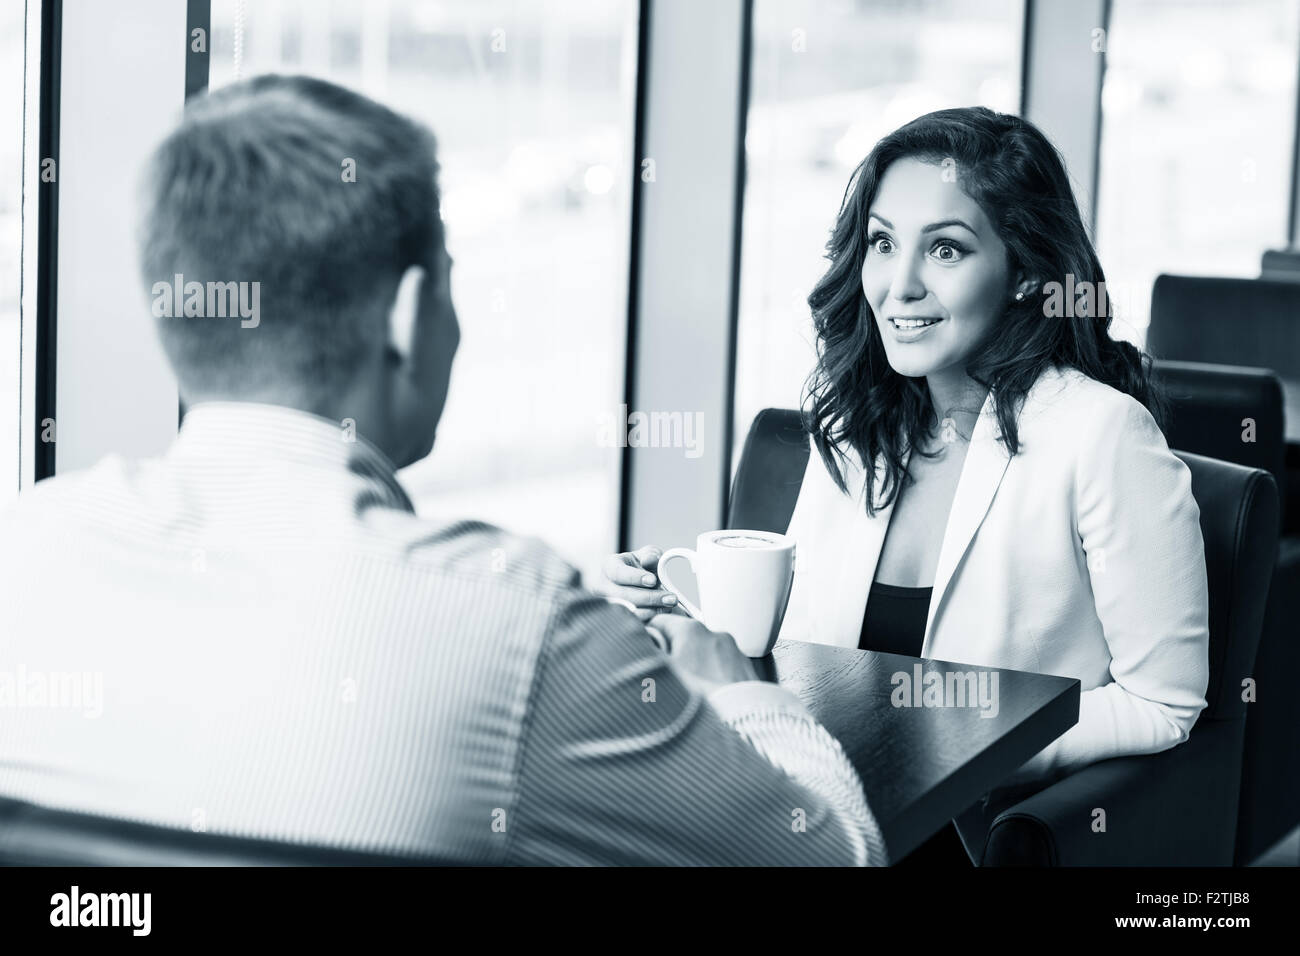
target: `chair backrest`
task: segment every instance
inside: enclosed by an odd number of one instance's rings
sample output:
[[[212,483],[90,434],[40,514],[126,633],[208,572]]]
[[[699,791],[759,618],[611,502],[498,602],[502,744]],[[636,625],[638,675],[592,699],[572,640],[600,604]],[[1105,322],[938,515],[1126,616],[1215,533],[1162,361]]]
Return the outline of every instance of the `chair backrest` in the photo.
[[[1210,677],[1203,720],[1243,718],[1240,681],[1252,672],[1278,540],[1278,495],[1271,473],[1187,452],[1175,451],[1191,472],[1192,493],[1199,507],[1209,593]],[[802,428],[797,411],[768,409],[758,415],[750,429],[733,486],[729,526],[784,532],[788,527],[810,451],[806,436],[798,440],[795,432]]]
[[[1246,716],[1241,681],[1251,676],[1263,624],[1267,596],[1277,551],[1279,501],[1275,482],[1268,472],[1182,451],[1174,451],[1191,471],[1192,494],[1198,505],[1205,552],[1209,600],[1210,666],[1207,706],[1199,720],[1242,719]]]
[[[1209,363],[1272,370],[1280,379],[1291,417],[1295,417],[1300,397],[1300,282],[1263,279],[1204,277],[1161,275],[1154,282],[1146,346],[1157,359]],[[1300,534],[1300,442],[1286,445],[1285,481],[1278,488],[1283,501],[1284,534]]]
[[[1157,359],[1154,366],[1155,377],[1167,390],[1172,404],[1170,420],[1164,429],[1169,447],[1270,472],[1279,490],[1286,488],[1284,400],[1281,383],[1271,370]],[[1253,441],[1244,440],[1246,418],[1254,422]]]
[[[784,533],[788,528],[801,485],[809,454],[809,439],[798,411],[769,408],[758,413],[748,433],[730,494],[727,522],[728,529],[751,529]]]
[[[0,797],[0,866],[439,866],[439,860],[411,858],[335,848],[282,843],[174,829],[43,807],[17,800]]]
[[[1259,279],[1161,275],[1154,282],[1146,346],[1159,359],[1199,362],[1272,369],[1282,380],[1300,380],[1300,295],[1300,283]]]

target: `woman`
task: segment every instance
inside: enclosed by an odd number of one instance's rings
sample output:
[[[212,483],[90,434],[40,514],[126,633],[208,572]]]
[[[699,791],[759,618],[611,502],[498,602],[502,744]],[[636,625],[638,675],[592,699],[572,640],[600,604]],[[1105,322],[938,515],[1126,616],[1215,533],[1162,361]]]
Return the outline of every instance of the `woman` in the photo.
[[[1100,759],[1162,751],[1184,741],[1204,705],[1208,674],[1208,592],[1198,511],[1186,466],[1168,449],[1160,427],[1166,409],[1142,352],[1110,337],[1103,272],[1086,233],[1059,155],[1039,130],[1019,117],[969,107],[924,115],[884,138],[854,173],[828,246],[830,267],[809,297],[819,346],[806,404],[813,448],[788,533],[798,542],[798,570],[782,637],[1079,678],[1080,720],[985,799],[956,820],[967,850],[978,862],[991,818],[1025,791]],[[646,608],[666,603],[654,577],[655,548],[612,557],[606,567],[613,593]],[[1064,304],[1061,289],[1084,290],[1083,299]]]

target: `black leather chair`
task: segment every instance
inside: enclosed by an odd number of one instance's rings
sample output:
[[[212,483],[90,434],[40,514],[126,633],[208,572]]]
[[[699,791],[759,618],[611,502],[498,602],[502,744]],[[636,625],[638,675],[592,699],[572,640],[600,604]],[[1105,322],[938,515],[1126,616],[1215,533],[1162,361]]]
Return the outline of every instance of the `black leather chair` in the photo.
[[[1300,392],[1300,282],[1262,279],[1161,275],[1154,282],[1146,347],[1159,360],[1215,364],[1273,371],[1289,390]],[[1285,456],[1286,481],[1278,487],[1283,501],[1284,535],[1300,535],[1300,442],[1286,445]]]
[[[1261,856],[1300,823],[1300,696],[1279,691],[1277,677],[1300,672],[1300,536],[1286,535],[1280,538],[1253,675],[1261,684],[1259,698],[1248,707],[1235,861],[1242,866]],[[1281,489],[1286,483],[1282,387],[1271,370],[1158,360],[1154,370],[1169,390],[1175,407],[1166,434],[1171,447],[1247,466],[1269,469]],[[1256,420],[1256,443],[1241,442],[1241,421],[1248,417]]]
[[[1277,540],[1278,504],[1275,483],[1269,473],[1179,451],[1192,473],[1192,490],[1200,508],[1210,594],[1210,679],[1206,706],[1186,743],[1163,753],[1102,761],[1054,783],[999,815],[992,825],[983,865],[1127,865],[1228,865],[1233,862],[1246,705],[1241,698],[1241,679],[1251,676]],[[798,412],[768,408],[756,418],[746,441],[729,508],[729,525],[783,532],[788,526],[808,456],[808,444]],[[1108,809],[1108,837],[1102,840],[1091,830],[1092,810],[1099,806]]]
[[[771,408],[759,411],[748,432],[729,498],[727,527],[731,529],[752,529],[783,533],[787,530],[799,492],[809,456],[809,437],[798,411]]]
[[[1174,369],[1175,383],[1195,408],[1172,425],[1170,446],[1239,463],[1274,469],[1277,452],[1264,446],[1265,434],[1274,430],[1263,401],[1273,401],[1258,377],[1264,369],[1276,374],[1290,393],[1291,413],[1300,394],[1300,282],[1257,279],[1161,275],[1154,285],[1147,345],[1161,365]],[[1283,443],[1279,490],[1282,501],[1282,530],[1255,670],[1259,683],[1259,698],[1248,708],[1237,859],[1241,865],[1255,860],[1300,823],[1300,696],[1289,692],[1285,682],[1300,669],[1300,442]],[[1253,446],[1237,441],[1226,426],[1231,415],[1256,417],[1260,442]],[[1219,403],[1226,409],[1220,419],[1206,418],[1208,403]],[[1233,384],[1223,375],[1229,368],[1240,377]]]
[[[1280,491],[1286,485],[1284,400],[1282,384],[1270,369],[1157,359],[1153,367],[1156,379],[1165,387],[1171,400],[1171,416],[1165,427],[1165,436],[1169,447],[1268,471],[1273,477]],[[1254,442],[1242,441],[1244,419],[1254,419]]]
[[[22,801],[0,798],[0,866],[419,866],[442,865],[438,860],[397,856],[343,849],[274,842],[159,827],[104,817],[46,808]]]

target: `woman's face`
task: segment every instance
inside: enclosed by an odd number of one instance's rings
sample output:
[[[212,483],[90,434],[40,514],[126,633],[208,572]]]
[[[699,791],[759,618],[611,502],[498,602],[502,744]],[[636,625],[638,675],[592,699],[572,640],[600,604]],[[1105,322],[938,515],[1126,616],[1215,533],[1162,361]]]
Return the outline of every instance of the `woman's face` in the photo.
[[[1003,314],[1010,292],[1007,250],[979,205],[952,180],[951,168],[907,158],[894,161],[883,175],[868,218],[868,248],[861,275],[864,293],[872,310],[892,369],[907,377],[925,377],[954,370],[964,375],[964,364]],[[924,327],[914,320],[926,320]]]

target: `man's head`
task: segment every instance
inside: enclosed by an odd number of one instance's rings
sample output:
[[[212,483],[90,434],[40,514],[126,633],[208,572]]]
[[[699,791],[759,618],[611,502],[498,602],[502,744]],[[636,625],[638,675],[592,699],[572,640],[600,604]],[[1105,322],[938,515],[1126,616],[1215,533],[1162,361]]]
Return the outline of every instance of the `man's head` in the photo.
[[[302,77],[261,76],[190,101],[180,126],[157,148],[146,180],[141,265],[162,341],[187,404],[213,400],[259,401],[296,407],[336,420],[352,418],[361,434],[380,446],[400,467],[428,453],[445,401],[459,330],[450,297],[449,269],[440,214],[434,139],[427,129],[364,97],[323,81]]]

